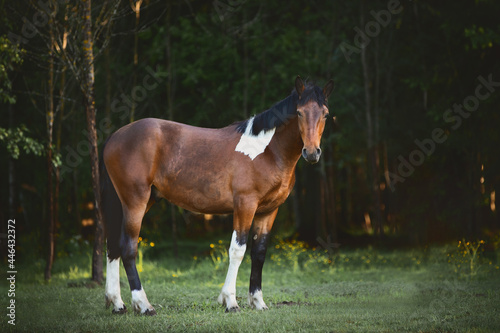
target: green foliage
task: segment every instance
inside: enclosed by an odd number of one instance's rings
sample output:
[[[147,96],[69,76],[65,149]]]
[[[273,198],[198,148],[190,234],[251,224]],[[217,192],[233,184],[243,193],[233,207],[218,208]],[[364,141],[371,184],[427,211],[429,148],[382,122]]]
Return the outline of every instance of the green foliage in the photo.
[[[453,253],[448,254],[449,257],[448,262],[453,265],[454,272],[460,276],[464,276],[470,279],[475,278],[481,268],[481,264],[489,264],[490,266],[493,264],[490,260],[489,263],[481,257],[484,251],[485,240],[475,241],[467,241],[464,239],[458,242],[457,250]]]
[[[290,241],[286,241],[282,239],[278,239],[274,249],[276,249],[275,253],[271,255],[271,260],[276,262],[276,265],[281,266],[289,266],[293,267],[293,271],[296,272],[299,270],[299,259],[306,251],[308,245],[304,242],[298,241],[294,239]],[[319,261],[325,261],[320,259]],[[316,260],[319,258],[315,258]]]
[[[13,104],[16,102],[16,98],[11,93],[12,83],[9,77],[9,72],[13,70],[15,65],[21,64],[23,60],[22,57],[24,55],[25,51],[19,47],[19,45],[13,43],[5,36],[0,36],[0,100],[4,103],[8,103]]]
[[[375,217],[368,152],[364,77],[360,54],[354,53],[348,63],[340,47],[343,42],[354,45],[362,13],[368,21],[376,22],[371,13],[385,10],[389,1],[358,1],[303,2],[229,1],[206,2],[195,0],[188,3],[152,1],[142,7],[138,32],[138,64],[133,63],[135,16],[128,3],[122,1],[113,22],[108,50],[101,49],[106,31],[96,31],[95,88],[97,115],[97,130],[101,145],[109,134],[129,122],[132,102],[138,117],[170,118],[169,105],[173,105],[173,120],[197,126],[222,127],[265,110],[290,93],[296,74],[322,85],[332,77],[337,85],[329,101],[330,113],[338,118],[336,127],[329,118],[322,142],[323,156],[320,164],[309,168],[301,160],[296,173],[296,197],[279,211],[275,226],[311,230],[311,240],[334,233],[364,233],[365,216]],[[379,149],[381,208],[385,230],[405,242],[422,245],[430,242],[480,236],[484,228],[498,227],[498,212],[491,209],[493,192],[500,193],[500,158],[498,152],[500,115],[497,111],[500,99],[498,86],[455,131],[443,118],[446,111],[474,96],[479,76],[493,75],[493,81],[500,82],[498,55],[500,44],[498,17],[500,2],[492,0],[443,2],[423,0],[402,2],[403,12],[394,15],[365,48],[370,90],[372,98],[373,121],[378,120],[376,144]],[[44,149],[37,141],[46,132],[45,109],[48,100],[49,24],[39,26],[22,51],[3,36],[0,40],[0,101],[9,105],[9,116],[0,117],[1,155],[17,157],[24,153],[41,155]],[[79,232],[88,240],[93,239],[80,228],[81,217],[90,218],[92,212],[79,209],[93,198],[86,143],[85,120],[78,84],[59,58],[54,57],[54,140],[62,155],[54,154],[54,165],[61,166],[64,182],[60,183],[60,198],[72,198],[59,201],[61,242]],[[319,249],[309,253],[286,243],[287,251],[274,254],[284,264],[323,270],[351,268],[353,262],[366,268],[391,262],[368,253],[353,258],[342,252],[334,256]],[[385,173],[397,174],[402,158],[407,159],[418,148],[414,141],[428,139],[436,128],[442,128],[447,136],[402,183],[397,183],[393,192],[386,182]],[[21,34],[28,26],[25,19],[40,18],[38,9],[23,2],[5,2],[3,20],[7,29]],[[15,184],[25,184],[32,188],[44,188],[46,170],[43,159],[18,159]],[[162,204],[153,207],[146,217],[142,230],[148,235],[170,234],[170,214]],[[77,8],[59,6],[54,18],[55,33],[78,31]],[[27,219],[40,215],[45,198],[38,192],[36,200],[14,200]],[[75,51],[81,48],[81,35],[70,34],[66,50],[68,57],[75,56],[74,68],[82,68]],[[184,213],[176,211],[180,239],[188,237],[188,231],[198,227],[183,222]],[[213,249],[212,265],[224,266],[224,251]],[[29,232],[41,234],[45,224],[24,221]],[[8,187],[4,176],[1,210],[7,210]],[[97,20],[104,7],[94,6],[93,18]],[[142,255],[161,254],[157,248],[149,249]],[[103,119],[111,116],[109,127]]]
[[[144,238],[140,237],[139,236],[138,243],[138,247],[137,264],[137,268],[140,273],[144,270],[143,263],[144,253],[149,249],[154,247],[156,243],[152,242],[148,242],[148,240]]]
[[[464,35],[465,33],[465,37],[469,38],[471,43],[472,49],[480,49],[491,48],[495,45],[500,45],[500,33],[496,30],[489,28],[485,28],[481,26],[477,27],[474,23],[470,28],[465,28]]]
[[[214,266],[215,271],[216,270],[220,270],[226,268],[229,261],[228,251],[229,245],[221,240],[220,240],[216,243],[211,243],[210,246],[210,257]]]
[[[19,127],[15,128],[0,128],[0,141],[6,148],[10,156],[15,159],[19,158],[21,151],[27,154],[33,154],[37,156],[40,156],[44,154],[44,145],[40,143],[35,139],[28,136],[30,132],[23,124]],[[56,163],[61,164],[60,157],[56,157]]]

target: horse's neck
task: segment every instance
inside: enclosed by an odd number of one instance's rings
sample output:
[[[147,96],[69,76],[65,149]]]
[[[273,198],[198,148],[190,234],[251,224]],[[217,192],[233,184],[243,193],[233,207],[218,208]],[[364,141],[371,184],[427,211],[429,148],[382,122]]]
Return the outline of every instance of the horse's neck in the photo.
[[[276,129],[275,137],[271,143],[271,148],[275,156],[276,162],[282,165],[282,168],[287,168],[294,169],[301,155],[303,144],[299,130],[297,117],[293,117],[283,126]]]

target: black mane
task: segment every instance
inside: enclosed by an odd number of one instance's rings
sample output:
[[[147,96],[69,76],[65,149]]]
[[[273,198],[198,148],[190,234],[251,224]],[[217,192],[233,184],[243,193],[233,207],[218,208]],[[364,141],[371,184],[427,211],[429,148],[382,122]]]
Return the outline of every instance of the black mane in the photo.
[[[251,135],[258,135],[261,131],[265,131],[280,127],[285,124],[288,120],[296,115],[297,106],[305,105],[310,101],[314,101],[318,103],[318,105],[327,105],[325,97],[321,88],[310,83],[306,83],[305,88],[301,95],[300,100],[296,90],[294,89],[290,95],[267,110],[255,116],[253,120],[253,125],[251,131]],[[237,124],[237,131],[241,133],[245,133],[249,119],[248,119]]]

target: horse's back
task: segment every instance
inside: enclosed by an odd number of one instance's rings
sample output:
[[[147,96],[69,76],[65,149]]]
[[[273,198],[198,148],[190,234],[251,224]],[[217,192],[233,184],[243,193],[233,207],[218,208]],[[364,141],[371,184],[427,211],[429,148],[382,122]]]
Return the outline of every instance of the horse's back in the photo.
[[[158,154],[158,150],[164,150],[173,147],[177,147],[186,141],[186,132],[192,132],[196,129],[201,130],[205,130],[203,129],[167,120],[152,118],[144,118],[124,126],[116,131],[110,138],[107,143],[104,152],[104,156],[105,160],[113,156],[119,155],[124,159],[128,159],[138,157],[149,159]]]
[[[134,191],[139,188],[148,189],[153,185],[158,189],[165,198],[187,209],[198,211],[203,211],[208,207],[202,207],[188,202],[194,201],[198,202],[203,201],[199,196],[207,197],[214,201],[222,201],[231,202],[230,191],[230,179],[233,169],[230,156],[233,156],[237,138],[239,134],[231,128],[213,129],[196,127],[171,121],[151,118],[147,118],[136,121],[121,128],[114,133],[108,141],[104,150],[104,159],[109,173],[119,192]],[[224,212],[230,208],[231,203],[223,208]]]

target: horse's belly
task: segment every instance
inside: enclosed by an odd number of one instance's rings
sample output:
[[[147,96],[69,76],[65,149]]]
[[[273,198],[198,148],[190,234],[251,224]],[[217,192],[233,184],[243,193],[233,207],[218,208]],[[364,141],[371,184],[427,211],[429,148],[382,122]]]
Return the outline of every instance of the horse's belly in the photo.
[[[187,210],[198,213],[211,214],[228,214],[233,212],[233,200],[232,193],[226,187],[216,182],[203,179],[196,180],[192,179],[187,180],[183,179],[171,179],[166,185],[159,188],[161,195],[174,204]]]

